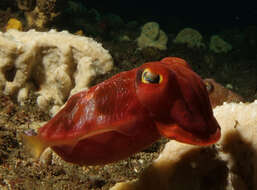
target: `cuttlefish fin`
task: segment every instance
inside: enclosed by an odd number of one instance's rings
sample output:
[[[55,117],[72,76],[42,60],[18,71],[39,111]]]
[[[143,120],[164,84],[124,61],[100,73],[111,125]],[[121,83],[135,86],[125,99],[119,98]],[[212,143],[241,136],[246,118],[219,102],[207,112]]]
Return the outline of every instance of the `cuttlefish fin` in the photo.
[[[40,159],[40,157],[45,150],[45,149],[49,147],[60,146],[67,146],[69,149],[71,153],[73,149],[76,145],[78,141],[79,140],[65,141],[64,140],[47,143],[38,136],[40,135],[37,135],[33,136],[24,134],[23,136],[22,134],[22,138],[26,149],[29,151],[33,158],[38,159]]]
[[[24,135],[26,134],[22,135],[22,138],[26,149],[28,149],[28,150],[35,159],[39,159],[41,155],[48,146],[48,145],[41,140],[38,136],[39,135],[34,136]]]

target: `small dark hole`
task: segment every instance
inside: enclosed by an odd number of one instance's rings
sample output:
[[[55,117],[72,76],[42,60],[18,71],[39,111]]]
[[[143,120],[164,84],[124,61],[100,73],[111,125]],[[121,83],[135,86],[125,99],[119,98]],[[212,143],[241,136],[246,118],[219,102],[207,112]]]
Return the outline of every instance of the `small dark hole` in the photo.
[[[9,69],[4,72],[6,80],[10,82],[12,82],[13,81],[17,71],[18,70],[14,67],[13,67]]]

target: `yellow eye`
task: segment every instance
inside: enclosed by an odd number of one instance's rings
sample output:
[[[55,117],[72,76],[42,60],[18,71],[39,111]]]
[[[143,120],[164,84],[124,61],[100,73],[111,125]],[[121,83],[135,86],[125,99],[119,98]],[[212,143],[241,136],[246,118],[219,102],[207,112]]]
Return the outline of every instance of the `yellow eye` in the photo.
[[[143,83],[145,83],[150,84],[148,83],[155,84],[159,84],[161,83],[163,79],[162,75],[152,72],[150,69],[145,69],[142,74],[142,75],[141,79]]]

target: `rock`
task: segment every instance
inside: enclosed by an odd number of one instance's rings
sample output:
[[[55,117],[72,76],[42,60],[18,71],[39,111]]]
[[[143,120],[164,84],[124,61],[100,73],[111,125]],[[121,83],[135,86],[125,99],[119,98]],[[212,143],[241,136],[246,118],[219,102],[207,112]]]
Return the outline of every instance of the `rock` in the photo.
[[[69,0],[68,2],[64,0],[47,0],[49,1],[43,0],[17,0],[18,6],[20,10],[24,11],[24,14],[28,28],[33,28],[38,30],[42,30],[44,31],[47,26],[58,16],[63,12],[64,12],[66,7],[69,6]]]
[[[221,139],[214,145],[205,147],[201,147],[184,144],[175,141],[171,141],[167,143],[163,151],[158,158],[154,161],[152,165],[145,170],[140,178],[132,181],[119,183],[110,189],[113,190],[153,190],[157,189],[168,190],[180,190],[184,189],[199,190],[225,189],[230,190],[255,190],[257,186],[257,100],[252,103],[226,103],[221,106],[217,106],[214,110],[214,114],[221,127],[222,133]]]
[[[179,32],[175,38],[173,42],[177,44],[185,44],[190,48],[205,48],[205,44],[201,41],[203,41],[203,37],[202,36],[197,30],[190,28],[185,28]]]
[[[166,34],[161,30],[158,23],[154,22],[147,22],[142,28],[140,36],[137,39],[137,43],[139,48],[152,47],[158,48],[158,49],[162,50],[166,50],[167,48],[167,44],[168,38]]]
[[[17,4],[18,8],[22,11],[31,11],[35,8],[36,4],[36,0],[17,0]]]
[[[27,11],[24,13],[28,27],[29,28],[35,28],[39,30],[43,30],[47,24],[55,18],[58,14],[56,12],[56,14],[54,13],[47,15],[43,12],[41,12],[37,6],[31,11]]]
[[[0,88],[6,95],[17,96],[18,103],[23,103],[32,89],[38,94],[37,103],[40,108],[46,112],[50,111],[52,114],[56,113],[65,102],[69,96],[83,89],[87,89],[91,80],[98,75],[108,72],[113,67],[112,58],[108,51],[103,48],[101,44],[90,38],[70,34],[67,31],[59,32],[52,30],[48,32],[36,32],[34,29],[27,32],[22,32],[14,30],[10,30],[5,33],[0,33]]]

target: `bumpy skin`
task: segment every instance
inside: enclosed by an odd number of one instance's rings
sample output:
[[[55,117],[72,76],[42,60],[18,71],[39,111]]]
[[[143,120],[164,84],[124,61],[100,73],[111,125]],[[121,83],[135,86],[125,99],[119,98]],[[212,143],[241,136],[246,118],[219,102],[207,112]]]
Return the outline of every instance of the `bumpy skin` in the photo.
[[[87,165],[104,164],[126,158],[132,154],[141,150],[160,138],[161,135],[182,142],[197,145],[208,145],[216,142],[220,136],[220,128],[213,115],[207,92],[204,84],[199,76],[191,70],[185,61],[179,58],[171,57],[167,57],[158,62],[150,62],[130,71],[120,73],[88,90],[76,94],[69,99],[65,107],[52,119],[48,123],[38,130],[38,134],[36,137],[45,147],[49,146],[66,161],[83,165]],[[149,75],[158,76],[159,82],[154,81],[146,82],[142,79],[146,69],[151,72]]]

